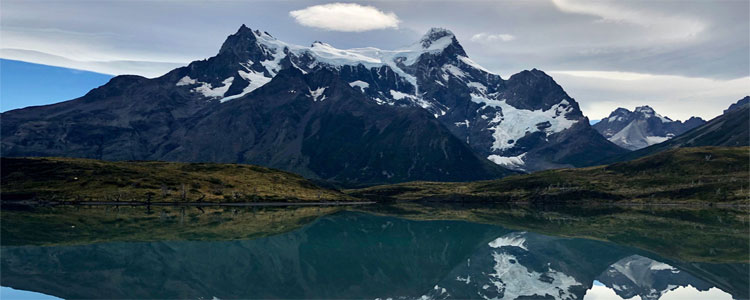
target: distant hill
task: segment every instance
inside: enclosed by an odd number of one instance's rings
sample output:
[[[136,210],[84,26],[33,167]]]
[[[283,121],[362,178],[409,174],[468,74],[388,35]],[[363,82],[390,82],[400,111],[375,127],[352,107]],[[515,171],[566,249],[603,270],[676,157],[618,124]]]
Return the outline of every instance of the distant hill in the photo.
[[[748,155],[750,147],[692,147],[673,149],[631,161],[602,166],[584,168],[549,170],[526,175],[511,176],[498,180],[457,183],[417,182],[379,186],[347,191],[352,196],[376,200],[391,200],[400,201],[423,200],[468,202],[472,201],[489,202],[558,202],[579,201],[599,203],[603,202],[628,201],[647,203],[702,202],[747,203],[747,195],[750,178],[747,167],[750,162]]]
[[[51,201],[128,201],[145,202],[149,197],[156,202],[193,202],[197,201],[214,202],[294,201],[327,201],[350,200],[352,198],[336,191],[320,187],[296,174],[250,165],[203,163],[130,162],[110,162],[87,159],[67,158],[0,158],[2,200],[35,198]]]
[[[684,122],[678,120],[676,121],[655,112],[654,109],[648,106],[641,106],[635,108],[633,112],[624,108],[619,108],[614,111],[606,118],[592,126],[596,130],[610,141],[621,147],[631,150],[637,150],[658,143],[665,141],[681,134],[691,129],[706,123],[703,119],[696,117],[692,117]]]
[[[670,140],[635,151],[603,160],[602,163],[608,163],[631,160],[670,149],[685,147],[714,146],[750,146],[750,104],[748,104],[748,96],[734,104],[721,115],[713,119],[706,123]]]
[[[724,113],[728,113],[726,112],[731,111],[739,109],[749,104],[750,104],[750,96],[745,96],[745,97],[741,99],[737,102],[731,105],[730,106],[730,107],[725,110],[724,109]]]

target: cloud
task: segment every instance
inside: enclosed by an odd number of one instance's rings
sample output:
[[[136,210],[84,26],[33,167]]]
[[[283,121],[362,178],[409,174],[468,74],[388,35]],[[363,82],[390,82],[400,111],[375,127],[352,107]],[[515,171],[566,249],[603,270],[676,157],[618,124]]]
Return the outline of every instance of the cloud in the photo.
[[[676,15],[666,15],[643,9],[634,9],[626,6],[622,6],[621,2],[609,0],[605,1],[557,0],[552,0],[555,6],[563,12],[590,15],[600,17],[599,22],[606,22],[630,24],[640,26],[647,29],[656,36],[652,37],[643,37],[664,40],[679,40],[690,39],[695,37],[704,31],[706,24],[700,20]]]
[[[486,33],[482,32],[474,35],[471,37],[471,41],[481,43],[489,43],[497,41],[508,42],[516,39],[516,37],[512,35],[508,34],[494,34]]]
[[[372,6],[367,6],[351,3],[332,3],[330,4],[318,5],[312,6],[299,10],[290,11],[289,14],[301,25],[334,31],[353,32],[360,32],[379,29],[397,28],[400,21],[396,15],[392,12],[383,12]]]
[[[725,80],[707,78],[628,72],[594,71],[585,70],[583,71],[552,71],[548,72],[566,91],[572,97],[578,101],[584,114],[591,119],[600,119],[607,116],[618,107],[623,107],[633,110],[636,106],[647,105],[652,106],[656,111],[673,119],[685,120],[692,116],[698,116],[707,120],[717,116],[731,104],[745,96],[750,94],[750,77]]]
[[[52,66],[67,68],[74,70],[83,70],[112,75],[129,74],[134,74],[149,77],[157,77],[162,75],[173,69],[186,65],[187,63],[173,62],[140,61],[128,60],[86,61],[76,60],[60,56],[32,50],[2,48],[0,51],[0,58],[14,60],[23,61]]]

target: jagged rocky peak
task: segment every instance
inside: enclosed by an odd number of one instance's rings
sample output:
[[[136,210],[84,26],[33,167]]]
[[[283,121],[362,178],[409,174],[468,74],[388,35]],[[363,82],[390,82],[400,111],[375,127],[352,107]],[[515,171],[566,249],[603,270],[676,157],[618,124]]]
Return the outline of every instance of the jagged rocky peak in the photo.
[[[423,48],[428,48],[435,42],[441,39],[446,37],[454,40],[455,36],[450,30],[442,28],[432,28],[421,38],[420,42]]]
[[[360,114],[361,109],[381,111],[381,120],[392,120],[388,116],[417,116],[405,125],[392,125],[398,131],[427,126],[436,130],[449,130],[436,133],[436,137],[445,139],[457,150],[450,156],[465,159],[447,161],[443,168],[419,179],[460,180],[477,177],[456,169],[447,177],[437,177],[450,167],[469,164],[489,170],[483,175],[495,174],[500,168],[480,156],[505,167],[526,171],[585,165],[624,151],[593,131],[574,100],[550,76],[539,70],[525,71],[504,80],[470,59],[451,30],[432,28],[422,38],[406,48],[391,50],[372,48],[338,49],[322,42],[315,42],[310,46],[294,45],[243,25],[226,39],[217,56],[193,62],[151,82],[133,83],[132,92],[149,104],[158,98],[170,103],[176,98],[187,105],[183,115],[194,119],[174,126],[190,126],[198,136],[219,131],[228,133],[232,140],[214,142],[219,149],[201,141],[194,147],[170,127],[150,136],[154,140],[169,140],[170,144],[163,149],[150,146],[165,144],[154,142],[137,149],[141,156],[124,157],[133,149],[120,150],[114,148],[129,137],[122,135],[110,139],[112,147],[101,154],[103,158],[140,158],[206,161],[222,157],[221,161],[236,161],[238,147],[245,147],[246,160],[322,178],[374,178],[383,174],[389,182],[398,178],[395,168],[378,167],[373,176],[344,174],[355,165],[342,159],[340,168],[314,171],[306,166],[307,154],[301,152],[287,153],[289,157],[275,159],[276,147],[258,139],[255,132],[282,132],[307,125],[295,118],[291,126],[278,123],[269,126],[246,122],[230,130],[218,130],[217,121],[244,115],[232,109],[244,105],[272,109],[277,101],[257,102],[272,95],[296,101],[294,113],[307,114],[313,107],[332,107],[333,103],[349,104],[330,114],[315,110],[321,119],[333,122],[343,114]],[[79,155],[78,148],[63,146],[55,151],[23,146],[26,140],[4,143],[20,154],[41,153],[48,155]],[[434,151],[426,140],[419,140],[395,150],[416,149]],[[313,145],[331,144],[333,150],[342,148],[336,137],[326,135]],[[436,162],[421,159],[418,167],[431,168]],[[97,97],[104,99],[116,93],[116,89],[110,89]],[[242,136],[250,136],[248,144],[233,144]],[[266,115],[257,115],[253,120],[274,119]],[[133,130],[127,126],[117,130],[128,134]],[[222,116],[215,119],[205,117],[209,112]],[[196,119],[205,119],[203,125],[194,125]],[[59,140],[58,136],[50,135],[44,139]],[[300,142],[289,138],[287,146]],[[128,122],[114,120],[117,127]],[[135,112],[123,111],[122,116],[128,116]],[[296,84],[294,92],[290,95],[290,87]],[[279,111],[279,116],[293,118]],[[189,116],[197,110],[204,113]],[[297,77],[306,74],[301,82]],[[343,103],[336,99],[349,99]],[[358,137],[360,132],[351,129]],[[217,151],[200,153],[194,151]]]
[[[643,105],[645,106],[639,106],[635,108],[634,112],[646,117],[651,117],[656,116],[661,117],[663,116],[658,115],[653,108],[647,105]],[[662,117],[667,120],[663,120],[666,121],[673,121],[667,117]]]
[[[257,31],[255,32],[243,24],[242,25],[235,34],[229,35],[222,45],[219,52],[220,54],[225,53],[241,54],[241,53],[249,51],[257,42],[257,36],[261,34]]]
[[[553,85],[551,84],[558,85],[554,82],[553,78],[544,72],[535,68],[529,70],[524,70],[518,73],[512,75],[509,79],[509,81],[523,81],[527,83],[543,83],[547,85]]]
[[[428,51],[451,50],[450,53],[461,56],[467,57],[467,55],[463,48],[459,43],[452,31],[442,28],[431,28],[427,33],[423,35],[419,42],[423,50]]]
[[[698,126],[703,125],[705,121],[697,117],[693,117],[684,122],[673,120],[656,112],[652,107],[646,105],[636,107],[632,112],[624,108],[618,108],[608,116],[592,127],[612,142],[624,148],[631,150],[635,150],[665,141]]]
[[[618,117],[622,117],[623,118],[628,116],[633,112],[625,108],[619,107],[612,112],[611,112],[608,118],[612,121]]]
[[[503,93],[503,97],[507,99],[508,103],[517,108],[533,110],[537,110],[542,109],[547,110],[564,100],[575,107],[575,117],[579,118],[583,116],[579,111],[578,104],[570,97],[567,94],[561,86],[555,82],[553,78],[544,72],[535,68],[531,70],[525,70],[511,76],[505,84],[507,90]]]
[[[640,106],[636,107],[634,111],[646,114],[653,114],[656,112],[650,106],[646,105],[642,106]]]
[[[728,113],[727,112],[740,109],[746,105],[750,104],[750,96],[746,96],[744,97],[735,103],[731,105],[725,111],[724,109],[724,113]]]

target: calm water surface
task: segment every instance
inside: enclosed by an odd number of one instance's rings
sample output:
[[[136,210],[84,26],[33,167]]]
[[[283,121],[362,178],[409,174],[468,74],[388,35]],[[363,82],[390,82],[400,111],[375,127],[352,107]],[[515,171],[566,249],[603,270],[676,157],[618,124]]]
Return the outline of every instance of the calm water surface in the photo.
[[[67,299],[86,298],[231,299],[235,298],[464,299],[747,299],[749,275],[747,213],[740,210],[670,210],[608,208],[592,210],[494,207],[437,207],[407,205],[383,207],[342,208],[239,209],[231,208],[199,209],[161,208],[155,211],[140,208],[50,208],[3,211],[0,293],[3,299],[37,299],[46,295]]]

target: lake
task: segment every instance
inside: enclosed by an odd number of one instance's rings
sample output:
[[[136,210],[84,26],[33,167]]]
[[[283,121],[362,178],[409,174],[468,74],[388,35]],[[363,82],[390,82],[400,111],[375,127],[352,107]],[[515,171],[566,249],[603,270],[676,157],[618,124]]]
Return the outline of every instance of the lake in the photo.
[[[23,207],[3,208],[0,293],[3,299],[107,298],[210,299],[262,298],[351,299],[747,299],[750,273],[748,217],[746,209],[647,207],[558,207],[426,204],[406,203],[389,205],[300,207],[289,208],[247,207],[157,207],[103,206]]]

